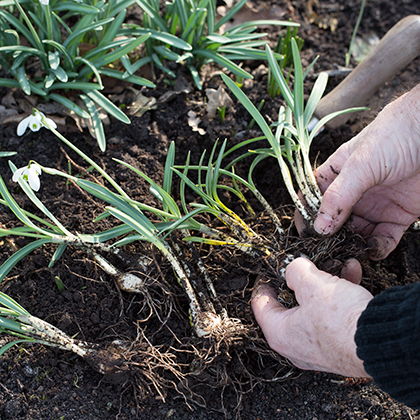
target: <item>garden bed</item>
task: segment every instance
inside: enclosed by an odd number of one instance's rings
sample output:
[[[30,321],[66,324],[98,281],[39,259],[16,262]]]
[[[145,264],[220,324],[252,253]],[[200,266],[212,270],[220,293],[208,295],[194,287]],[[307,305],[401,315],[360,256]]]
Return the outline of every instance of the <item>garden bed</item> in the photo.
[[[261,260],[255,260],[229,248],[220,248],[204,245],[201,250],[203,259],[230,314],[247,322],[256,337],[221,349],[213,365],[201,370],[195,365],[201,361],[194,352],[205,349],[205,342],[193,337],[185,299],[167,262],[147,244],[129,245],[127,252],[133,255],[145,254],[150,261],[146,276],[166,281],[176,308],[163,328],[154,315],[147,321],[143,295],[120,292],[113,278],[103,272],[90,256],[70,247],[52,269],[47,266],[55,249],[46,246],[34,252],[17,265],[1,285],[1,290],[15,299],[32,314],[47,321],[79,339],[105,346],[118,339],[133,342],[142,338],[139,332],[143,330],[154,346],[171,351],[187,378],[182,380],[162,369],[157,369],[161,386],[157,391],[152,382],[131,376],[105,377],[98,373],[85,361],[70,353],[38,345],[13,348],[0,359],[0,418],[5,419],[215,419],[240,417],[244,419],[420,419],[420,414],[394,401],[368,381],[353,381],[339,376],[315,372],[302,372],[270,354],[253,319],[249,304],[252,287],[258,275],[268,275]],[[207,68],[203,91],[194,89],[188,75],[178,68],[178,79],[190,84],[190,88],[177,91],[158,75],[157,88],[143,92],[157,99],[157,109],[146,112],[142,117],[132,117],[130,126],[113,120],[106,130],[108,149],[102,154],[88,132],[73,132],[62,125],[58,127],[76,146],[107,170],[136,200],[155,205],[147,183],[111,159],[116,158],[135,166],[158,183],[162,183],[166,154],[171,141],[176,143],[176,164],[183,164],[191,150],[191,162],[197,163],[204,149],[211,150],[216,139],[228,139],[229,145],[260,134],[256,128],[252,134],[247,128],[251,118],[240,104],[227,107],[225,119],[208,118],[205,110],[206,88],[217,89],[222,83],[216,66]],[[303,66],[308,65],[318,53],[320,58],[308,78],[308,89],[320,71],[338,70],[342,66],[360,5],[358,1],[318,1],[251,2],[252,8],[266,7],[284,11],[283,20],[291,19],[302,24],[299,34],[305,41],[302,53]],[[89,196],[64,179],[42,174],[39,198],[71,232],[88,233],[113,227],[111,218],[94,223],[93,219],[105,209],[102,202]],[[90,178],[82,169],[89,166],[46,129],[20,137],[16,136],[16,124],[0,126],[0,149],[19,152],[11,159],[19,168],[32,159],[46,166]],[[363,128],[385,104],[418,82],[418,59],[381,88],[370,102],[371,111],[355,115],[348,124],[335,130],[324,130],[313,142],[310,161],[321,163],[339,146]],[[415,232],[407,232],[397,249],[383,262],[370,263],[365,272],[363,285],[375,294],[388,287],[418,281],[420,236]],[[367,35],[374,32],[379,38],[403,17],[420,11],[416,0],[398,2],[371,0],[367,5],[359,33]],[[255,171],[255,181],[263,195],[285,220],[293,216],[293,205],[283,184],[276,161],[265,160]],[[266,76],[257,63],[243,63],[255,76],[254,80],[245,82],[243,90],[255,105],[266,99],[263,115],[274,122],[282,99],[269,97],[266,87]],[[0,173],[19,205],[30,211],[36,211],[22,191],[12,182],[7,158],[0,159]],[[257,218],[249,222],[263,236],[271,238],[275,231],[266,214],[247,196],[257,211]],[[1,263],[26,241],[3,238]],[[204,135],[192,130],[188,123],[188,111],[197,112]],[[7,209],[1,208],[0,222],[7,227],[13,227],[17,220]],[[167,313],[170,299],[161,293],[162,313]],[[343,74],[330,78],[329,90],[343,79]],[[56,285],[56,277],[62,279],[65,289],[60,291]],[[240,214],[244,214],[237,203],[231,201],[232,208]],[[270,34],[270,40],[277,41],[278,30]],[[123,95],[129,106],[129,94]],[[167,91],[175,91],[168,100]],[[372,272],[380,274],[373,281]],[[1,89],[2,97],[9,92]]]

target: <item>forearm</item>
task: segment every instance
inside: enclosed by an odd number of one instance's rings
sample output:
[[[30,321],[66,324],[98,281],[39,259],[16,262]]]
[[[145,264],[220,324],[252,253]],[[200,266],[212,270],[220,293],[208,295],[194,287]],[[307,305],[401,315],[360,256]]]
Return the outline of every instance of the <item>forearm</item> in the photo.
[[[413,285],[394,287],[389,289],[372,299],[360,317],[358,323],[355,338],[358,356],[364,361],[365,370],[372,376],[379,387],[390,394],[394,398],[414,408],[420,408],[420,284],[411,284]]]

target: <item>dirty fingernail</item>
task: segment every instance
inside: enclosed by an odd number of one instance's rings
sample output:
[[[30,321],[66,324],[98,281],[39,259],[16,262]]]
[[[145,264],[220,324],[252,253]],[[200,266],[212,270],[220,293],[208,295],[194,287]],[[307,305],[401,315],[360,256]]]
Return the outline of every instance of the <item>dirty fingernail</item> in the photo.
[[[373,236],[367,240],[367,245],[369,249],[368,250],[370,259],[375,260],[380,260],[384,259],[388,255],[392,248],[389,238],[382,236]]]
[[[314,223],[314,228],[317,233],[321,235],[329,235],[332,231],[334,226],[334,222],[333,218],[329,215],[325,213],[319,213]]]

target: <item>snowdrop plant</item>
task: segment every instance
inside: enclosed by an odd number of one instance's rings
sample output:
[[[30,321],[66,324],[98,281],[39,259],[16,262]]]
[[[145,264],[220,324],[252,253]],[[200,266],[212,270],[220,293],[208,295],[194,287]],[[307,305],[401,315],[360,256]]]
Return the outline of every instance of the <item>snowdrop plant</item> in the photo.
[[[322,196],[314,176],[309,157],[309,150],[314,137],[326,123],[337,116],[345,113],[359,111],[366,108],[352,108],[332,113],[322,118],[309,133],[308,125],[327,85],[328,77],[326,73],[322,73],[318,76],[305,106],[304,101],[304,80],[306,75],[303,71],[296,41],[292,37],[291,42],[294,70],[294,78],[293,89],[289,88],[277,61],[271,49],[266,45],[266,52],[270,70],[286,103],[285,107],[280,107],[278,115],[278,122],[271,128],[257,109],[243,92],[230,78],[223,74],[221,76],[228,87],[256,121],[270,145],[270,149],[257,152],[263,156],[273,155],[278,162],[284,182],[295,205],[307,223],[311,227],[315,216],[321,204]],[[299,196],[293,182],[293,177],[303,196],[303,201]]]
[[[19,88],[27,95],[36,94],[48,101],[55,101],[81,117],[89,120],[101,151],[106,149],[106,141],[103,127],[99,112],[100,108],[118,120],[129,124],[130,120],[117,106],[101,93],[104,87],[101,77],[105,76],[152,88],[153,83],[134,74],[127,55],[143,44],[151,35],[148,31],[139,36],[135,35],[129,30],[122,32],[122,25],[127,13],[127,9],[135,0],[111,1],[52,1],[46,4],[36,1],[0,0],[0,65],[9,77],[0,79],[0,86]],[[33,128],[38,128],[35,114],[30,121]],[[144,60],[139,62],[136,69],[145,64]],[[122,66],[114,65],[118,60]]]
[[[247,0],[241,0],[220,19],[216,19],[216,0],[173,0],[166,2],[166,12],[162,17],[159,0],[136,0],[136,3],[143,9],[143,20],[141,26],[129,25],[129,30],[139,35],[148,32],[160,35],[149,38],[146,42],[147,53],[156,67],[175,78],[175,74],[164,64],[164,59],[185,64],[190,71],[196,85],[199,89],[203,88],[198,71],[204,62],[214,62],[243,78],[252,78],[251,74],[240,67],[235,61],[254,60],[262,60],[266,58],[265,53],[258,48],[268,43],[268,41],[261,39],[268,34],[256,32],[259,26],[276,25],[290,27],[298,27],[298,23],[274,20],[259,20],[243,23],[220,34],[223,25],[230,21],[245,4]],[[165,37],[169,35],[176,36],[180,41],[189,45],[190,49],[182,48],[159,37]],[[275,54],[279,60],[283,57],[279,54]]]
[[[127,193],[98,165],[74,146],[51,126],[43,116],[42,122],[66,144],[79,154],[107,180],[111,189],[93,182],[75,177],[52,168],[44,167],[34,162],[30,162],[30,166],[18,170],[10,163],[15,179],[28,197],[49,220],[45,220],[20,208],[10,193],[0,176],[0,185],[1,203],[7,205],[23,224],[20,228],[0,229],[0,236],[17,235],[35,239],[11,256],[0,268],[0,281],[8,274],[15,264],[31,252],[47,243],[59,244],[50,262],[51,267],[68,246],[76,246],[92,253],[103,251],[118,253],[118,248],[135,241],[145,241],[151,243],[161,252],[171,265],[179,282],[189,301],[191,321],[198,337],[210,336],[218,327],[233,325],[231,321],[223,310],[217,312],[215,308],[221,309],[211,281],[202,263],[198,263],[206,285],[203,290],[196,291],[196,287],[191,283],[189,268],[183,264],[181,256],[182,252],[181,247],[169,237],[174,230],[182,230],[187,237],[189,229],[215,236],[220,239],[221,235],[216,231],[196,221],[194,216],[204,211],[199,209],[185,216],[169,193],[173,182],[171,173],[174,160],[174,143],[169,149],[163,185],[159,186],[139,170],[121,161],[117,161],[136,173],[150,184],[152,194],[162,203],[162,210],[131,199]],[[114,228],[95,234],[73,234],[51,213],[35,195],[24,176],[30,183],[41,170],[45,173],[64,177],[70,179],[87,192],[107,203],[106,212],[97,219],[113,216],[123,223]],[[97,260],[102,267],[121,279],[121,273],[115,270],[98,254]],[[152,220],[143,213],[149,211],[157,220]],[[144,282],[138,280],[138,287],[145,288]],[[141,288],[139,294],[148,292]],[[120,238],[112,244],[108,242]]]

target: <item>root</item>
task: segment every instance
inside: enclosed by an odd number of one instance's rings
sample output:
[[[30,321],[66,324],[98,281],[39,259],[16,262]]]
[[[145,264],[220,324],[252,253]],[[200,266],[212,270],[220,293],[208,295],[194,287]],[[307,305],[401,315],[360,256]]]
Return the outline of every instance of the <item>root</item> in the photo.
[[[156,392],[165,402],[166,392],[170,388],[175,389],[178,382],[183,381],[185,377],[182,371],[183,366],[178,361],[173,348],[153,345],[147,338],[142,330],[138,328],[138,334],[135,340],[131,341],[117,340],[113,341],[107,348],[88,355],[86,359],[95,370],[105,375],[105,380],[113,382],[135,384],[135,394],[143,396],[147,394],[153,394]]]

